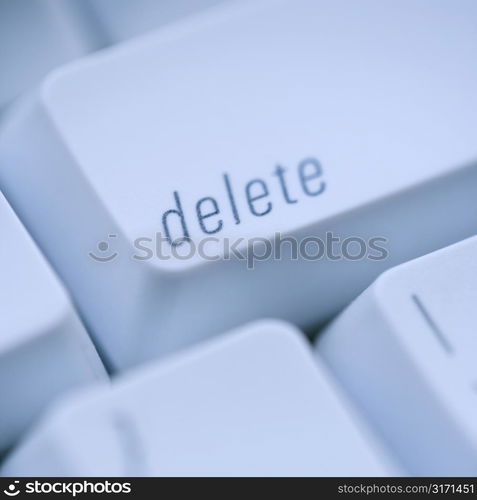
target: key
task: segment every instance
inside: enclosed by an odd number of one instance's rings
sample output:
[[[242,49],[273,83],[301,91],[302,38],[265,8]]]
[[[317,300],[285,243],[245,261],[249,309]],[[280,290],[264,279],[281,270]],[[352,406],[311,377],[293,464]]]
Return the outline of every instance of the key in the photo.
[[[0,183],[13,206],[70,289],[91,333],[117,371],[161,356],[259,317],[280,317],[310,331],[340,311],[387,268],[476,234],[477,224],[477,102],[474,97],[477,86],[475,14],[477,3],[463,0],[458,11],[444,1],[405,2],[398,7],[391,1],[366,0],[355,6],[343,1],[300,0],[291,2],[253,2],[217,10],[74,64],[49,76],[37,95],[25,100],[0,132]]]
[[[93,48],[77,20],[74,13],[72,0],[0,0],[0,70],[2,74],[0,81],[0,108],[4,106],[17,95],[34,85],[52,68],[84,54]]]
[[[0,399],[0,451],[12,444],[31,423],[48,403],[68,390],[98,380],[105,380],[105,371],[93,346],[71,305],[64,290],[1,194],[0,195],[0,225],[2,232],[2,242],[0,249]]]
[[[113,44],[121,41],[183,18],[231,0],[167,0],[158,2],[157,0],[137,0],[133,2],[126,0],[88,0],[91,10],[95,13],[100,25]]]
[[[132,476],[207,476],[384,475],[392,472],[390,459],[334,385],[326,370],[313,359],[312,352],[302,335],[290,325],[271,320],[251,324],[159,363],[124,376],[108,387],[101,387],[70,398],[52,412],[7,459],[1,475]]]
[[[317,351],[373,424],[397,453],[406,468],[416,475],[472,475],[477,468],[477,374],[475,363],[477,340],[475,335],[477,287],[477,236],[425,256],[387,271],[323,332],[317,339]]]

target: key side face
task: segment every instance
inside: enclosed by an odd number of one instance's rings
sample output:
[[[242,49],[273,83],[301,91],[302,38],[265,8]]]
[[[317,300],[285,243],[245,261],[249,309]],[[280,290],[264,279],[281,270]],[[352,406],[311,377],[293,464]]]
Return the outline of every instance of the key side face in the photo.
[[[177,355],[172,359],[123,377],[112,384],[112,391],[107,388],[69,399],[7,462],[4,473],[35,473],[40,469],[28,458],[43,450],[47,459],[76,467],[75,473],[82,475],[89,472],[117,475],[203,476],[214,475],[332,475],[345,473],[381,475],[391,472],[372,436],[360,424],[321,366],[316,366],[301,335],[292,326],[276,321],[265,320],[226,334],[222,338]],[[47,451],[44,447],[51,440],[56,444]]]
[[[172,210],[178,213],[166,215],[173,236],[189,235],[196,244],[205,237],[271,236],[277,231],[289,233],[403,188],[475,159],[476,108],[471,97],[477,82],[477,73],[470,69],[477,41],[470,22],[462,15],[451,12],[441,3],[399,9],[370,0],[343,17],[343,2],[323,3],[302,0],[288,3],[283,2],[214,23],[197,20],[184,35],[179,26],[95,58],[56,75],[45,87],[43,101],[86,175],[130,241],[164,232],[163,216]],[[160,261],[152,262],[165,269],[188,268],[196,259]],[[469,1],[463,10],[470,14],[476,7]],[[443,25],[450,36],[441,37]]]

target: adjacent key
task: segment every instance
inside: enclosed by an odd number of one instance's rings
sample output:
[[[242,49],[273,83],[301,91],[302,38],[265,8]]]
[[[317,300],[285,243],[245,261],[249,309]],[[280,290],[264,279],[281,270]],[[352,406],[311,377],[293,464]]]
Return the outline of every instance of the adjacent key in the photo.
[[[350,1],[297,0],[244,2],[165,27],[156,33],[86,59],[51,75],[36,95],[24,100],[0,133],[0,182],[14,207],[69,287],[96,340],[117,370],[163,355],[256,318],[278,316],[309,330],[341,310],[385,269],[473,235],[477,229],[477,65],[476,1],[463,0],[457,9],[446,0],[392,2],[379,0]]]
[[[105,380],[105,372],[93,346],[78,318],[64,290],[1,194],[0,195],[0,222],[1,234],[0,259],[0,451],[13,443],[32,422],[46,405],[59,395],[75,387],[98,380]]]
[[[318,356],[324,358],[336,376],[398,455],[407,469],[416,475],[473,475],[477,469],[477,373],[475,361],[477,350],[476,324],[477,320],[477,236],[387,271],[318,337],[317,346]]]
[[[98,22],[111,42],[115,43],[157,28],[172,22],[177,21],[212,7],[231,1],[231,0],[138,0],[132,2],[128,0],[86,0],[90,5],[91,10],[97,16]]]
[[[385,475],[394,473],[388,457],[339,392],[320,363],[316,363],[301,333],[286,324],[269,320],[248,325],[206,344],[118,380],[112,385],[69,399],[46,418],[5,462],[2,475],[129,476],[337,476]]]
[[[37,84],[44,75],[53,68],[74,58],[82,56],[93,48],[92,42],[88,39],[79,20],[75,17],[74,0],[0,0],[0,86],[0,108],[19,94]]]

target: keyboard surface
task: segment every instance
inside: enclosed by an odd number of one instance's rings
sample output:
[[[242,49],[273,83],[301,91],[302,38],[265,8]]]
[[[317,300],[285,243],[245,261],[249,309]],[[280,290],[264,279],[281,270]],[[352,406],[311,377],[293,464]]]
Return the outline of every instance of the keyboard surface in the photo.
[[[8,77],[0,79],[0,219],[4,236],[0,249],[0,382],[0,397],[13,403],[0,409],[0,454],[10,448],[0,467],[3,475],[151,475],[155,476],[266,475],[277,476],[472,475],[477,467],[475,340],[477,197],[476,2],[363,0],[356,4],[343,0],[137,0],[0,0],[0,71]]]

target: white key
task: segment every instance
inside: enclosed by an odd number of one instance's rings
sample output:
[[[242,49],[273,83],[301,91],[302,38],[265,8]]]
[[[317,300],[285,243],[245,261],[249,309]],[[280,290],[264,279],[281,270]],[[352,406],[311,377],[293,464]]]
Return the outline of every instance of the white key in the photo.
[[[462,0],[458,11],[446,1],[401,2],[366,0],[362,2],[301,0],[285,2],[259,2],[217,10],[80,62],[52,75],[36,96],[25,101],[0,134],[0,182],[16,210],[70,288],[95,337],[118,369],[173,351],[195,341],[263,316],[279,317],[308,328],[334,315],[387,268],[469,236],[477,230],[477,165],[468,162],[477,158],[477,89],[475,0]],[[346,248],[344,238],[387,238],[383,251],[365,247],[362,259],[293,260],[289,244],[281,244],[282,258],[258,262],[252,272],[241,258],[207,261],[196,254],[187,260],[169,256],[173,249],[183,255],[193,248],[189,241],[175,248],[166,240],[156,253],[156,233],[176,239],[187,235],[195,247],[213,237],[205,247],[208,257],[224,255],[221,248],[242,238],[290,235],[299,240],[311,235],[324,240],[329,230],[354,257],[361,251],[356,244]],[[317,245],[305,249],[310,256],[317,255]],[[333,254],[346,255],[335,246]]]
[[[1,472],[5,475],[127,476],[138,475],[167,476],[278,476],[312,475],[336,476],[386,475],[393,472],[386,455],[334,386],[326,371],[314,359],[302,335],[291,326],[270,320],[249,325],[173,358],[117,380],[109,390],[106,386],[68,400],[45,419],[6,462]]]
[[[92,10],[96,13],[100,24],[112,43],[135,36],[169,23],[232,0],[136,0],[132,2],[128,0],[82,0],[89,2]]]
[[[60,394],[82,384],[105,378],[105,373],[96,351],[78,319],[64,290],[1,194],[0,195],[0,225],[1,229],[0,266],[0,450],[10,445],[38,415],[41,409]]]
[[[73,0],[0,0],[0,86],[0,108],[20,93],[33,86],[51,69],[69,60],[80,56],[88,52],[92,46],[74,15],[73,7]]]
[[[477,236],[387,271],[318,337],[317,350],[320,357],[324,357],[338,378],[362,408],[369,419],[396,451],[408,470],[418,475],[474,475],[477,468],[477,372],[475,360],[477,349],[476,325],[477,321]]]

